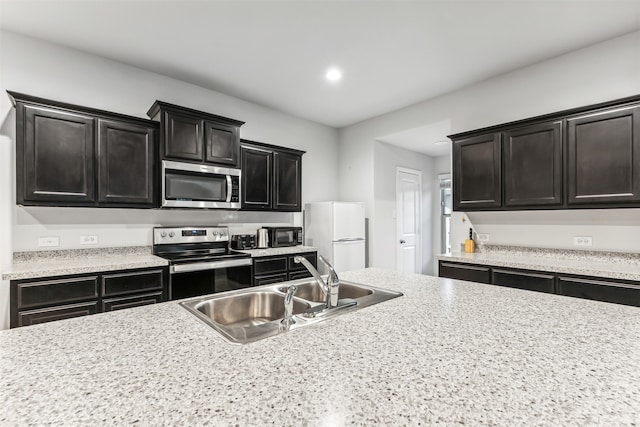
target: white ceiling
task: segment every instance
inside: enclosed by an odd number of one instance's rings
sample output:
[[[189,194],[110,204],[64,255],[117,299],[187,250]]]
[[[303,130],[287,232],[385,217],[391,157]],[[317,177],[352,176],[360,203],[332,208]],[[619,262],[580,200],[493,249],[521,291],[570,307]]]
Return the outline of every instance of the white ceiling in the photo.
[[[69,46],[189,82],[334,127],[342,127],[455,90],[464,86],[601,41],[640,29],[640,0],[470,1],[195,1],[148,0],[126,1],[0,0],[0,28]],[[332,84],[325,81],[324,72],[331,66],[339,66],[345,75],[342,81]],[[391,136],[387,142],[403,145],[402,138]]]

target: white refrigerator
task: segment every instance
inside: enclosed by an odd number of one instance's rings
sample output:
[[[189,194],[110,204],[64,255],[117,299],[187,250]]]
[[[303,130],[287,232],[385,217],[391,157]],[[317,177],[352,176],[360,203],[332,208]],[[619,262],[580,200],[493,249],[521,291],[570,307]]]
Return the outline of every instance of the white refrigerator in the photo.
[[[337,273],[365,268],[365,210],[364,203],[358,202],[345,202],[332,201],[328,202],[318,202],[306,204],[304,213],[305,223],[305,245],[318,247],[318,254],[323,255],[332,265]],[[320,273],[326,274],[327,270],[319,260],[318,265]]]

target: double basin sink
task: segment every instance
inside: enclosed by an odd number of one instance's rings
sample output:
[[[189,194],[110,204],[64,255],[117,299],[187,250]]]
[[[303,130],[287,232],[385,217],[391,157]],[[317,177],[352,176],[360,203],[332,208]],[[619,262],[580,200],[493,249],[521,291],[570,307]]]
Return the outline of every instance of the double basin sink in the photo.
[[[362,308],[401,296],[401,293],[346,281],[340,281],[337,307],[326,310],[325,296],[320,286],[312,279],[297,280],[201,297],[181,302],[182,306],[220,334],[231,343],[242,344],[253,342],[298,328],[310,325],[349,311]],[[293,298],[293,321],[284,327],[282,320],[285,314],[285,296],[290,284],[297,288]]]

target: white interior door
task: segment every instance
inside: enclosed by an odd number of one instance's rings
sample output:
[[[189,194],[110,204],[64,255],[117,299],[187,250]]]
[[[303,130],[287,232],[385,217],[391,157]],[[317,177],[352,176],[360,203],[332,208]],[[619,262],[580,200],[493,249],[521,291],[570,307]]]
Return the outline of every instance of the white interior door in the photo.
[[[404,272],[421,273],[421,249],[420,245],[421,239],[421,208],[422,202],[421,197],[422,193],[421,188],[421,172],[409,169],[401,168],[397,168],[396,177],[396,206],[397,212],[396,216],[397,228],[397,259],[396,270]]]

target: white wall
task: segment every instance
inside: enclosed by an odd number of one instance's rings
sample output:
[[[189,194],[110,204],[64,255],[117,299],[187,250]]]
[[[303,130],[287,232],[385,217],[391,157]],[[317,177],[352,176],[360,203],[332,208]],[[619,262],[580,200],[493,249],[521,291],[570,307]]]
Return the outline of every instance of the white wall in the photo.
[[[422,258],[420,270],[423,274],[429,274],[433,271],[432,260],[432,207],[434,190],[433,175],[433,157],[402,149],[376,140],[374,144],[374,189],[373,222],[370,226],[370,231],[375,240],[375,245],[370,247],[370,266],[395,270],[397,263],[397,253],[398,247],[396,221],[396,167],[402,167],[422,171],[422,222],[420,227],[422,232],[421,244]]]
[[[341,179],[351,171],[358,171],[365,175],[353,180],[341,180],[340,194],[371,194],[374,180],[370,151],[377,137],[444,121],[450,121],[452,133],[456,133],[515,120],[624,97],[640,93],[640,31],[582,49],[472,85],[457,91],[378,117],[356,124],[340,131],[340,154],[363,152],[363,156],[350,158],[340,164]],[[636,236],[638,225],[630,224],[617,225],[618,218],[613,210],[601,212],[598,220],[601,227],[597,245],[595,238],[593,249],[629,250],[631,236]],[[577,231],[568,226],[563,213],[550,213],[549,221],[556,225],[554,234],[525,233],[506,241],[527,245],[554,247]],[[452,248],[458,248],[468,232],[469,221],[462,222],[463,213],[456,213],[452,218]],[[500,228],[509,213],[504,213],[494,219],[492,231]],[[624,227],[622,233],[617,232],[617,226]],[[630,237],[621,242],[622,234]],[[478,225],[478,231],[483,232],[482,227]]]
[[[303,203],[338,198],[337,130],[213,91],[114,61],[12,33],[0,32],[0,88],[65,102],[146,118],[146,112],[156,99],[245,121],[240,133],[243,138],[304,150],[302,185]],[[274,223],[301,224],[301,214],[275,213],[270,214],[220,211],[195,212],[183,210],[168,211],[121,209],[45,208],[22,208],[15,206],[15,112],[7,96],[0,96],[0,267],[11,263],[12,251],[37,250],[37,237],[53,235],[60,237],[60,249],[79,247],[79,236],[83,234],[98,234],[99,246],[151,245],[151,228],[156,225],[195,224],[228,224],[232,232],[254,232],[260,226]],[[8,283],[3,281],[0,285],[0,330],[8,307]]]

